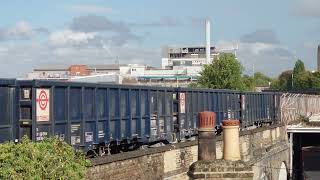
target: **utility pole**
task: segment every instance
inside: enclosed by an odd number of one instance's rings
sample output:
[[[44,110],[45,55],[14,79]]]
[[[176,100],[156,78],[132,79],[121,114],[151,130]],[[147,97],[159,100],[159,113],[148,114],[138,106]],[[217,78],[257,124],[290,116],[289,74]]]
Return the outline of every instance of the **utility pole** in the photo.
[[[293,71],[291,77],[292,78],[291,82],[292,88],[293,90],[294,84],[293,80],[294,81],[293,77],[294,79]]]

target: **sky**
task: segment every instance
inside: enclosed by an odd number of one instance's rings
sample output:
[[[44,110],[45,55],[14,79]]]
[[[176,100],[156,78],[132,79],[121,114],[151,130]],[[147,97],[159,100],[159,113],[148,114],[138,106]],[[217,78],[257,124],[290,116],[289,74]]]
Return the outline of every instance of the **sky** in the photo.
[[[158,67],[161,65],[161,48],[167,45],[184,46],[205,44],[205,19],[211,20],[211,44],[221,51],[238,47],[237,54],[238,59],[245,68],[244,73],[250,75],[254,72],[259,71],[275,78],[284,70],[292,69],[297,58],[303,60],[307,69],[316,70],[316,55],[317,47],[320,42],[320,0],[271,0],[267,1],[245,0],[226,0],[222,1],[202,0],[100,0],[57,0],[53,1],[45,0],[30,0],[26,1],[16,0],[2,0],[0,8],[0,78],[6,78],[21,77],[38,67],[55,64],[109,64],[117,62],[124,63],[142,63]]]

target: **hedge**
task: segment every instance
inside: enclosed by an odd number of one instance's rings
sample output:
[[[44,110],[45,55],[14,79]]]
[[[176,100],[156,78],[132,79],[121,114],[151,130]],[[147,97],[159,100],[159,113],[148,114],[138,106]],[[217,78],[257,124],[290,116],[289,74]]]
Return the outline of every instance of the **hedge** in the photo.
[[[55,138],[49,138],[39,142],[31,142],[28,138],[24,137],[21,142],[16,144],[11,142],[0,144],[0,179],[84,179],[86,169],[90,164],[89,162],[82,153],[73,149],[70,145]]]

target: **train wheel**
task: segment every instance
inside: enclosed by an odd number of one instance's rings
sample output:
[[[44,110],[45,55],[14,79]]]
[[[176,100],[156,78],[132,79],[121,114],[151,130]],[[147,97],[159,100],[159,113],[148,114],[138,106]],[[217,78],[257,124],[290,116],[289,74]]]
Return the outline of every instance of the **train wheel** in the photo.
[[[177,143],[178,141],[177,136],[174,132],[173,134],[172,132],[170,140],[172,144],[173,143]]]
[[[98,151],[98,155],[101,156],[105,155],[106,154],[105,147],[106,146],[99,146]]]

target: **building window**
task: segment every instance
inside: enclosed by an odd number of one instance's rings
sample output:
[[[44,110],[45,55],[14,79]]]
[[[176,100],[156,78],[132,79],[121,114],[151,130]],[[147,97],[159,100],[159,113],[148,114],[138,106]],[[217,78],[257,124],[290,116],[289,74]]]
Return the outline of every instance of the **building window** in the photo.
[[[136,71],[135,67],[134,69],[133,67],[132,71]]]

